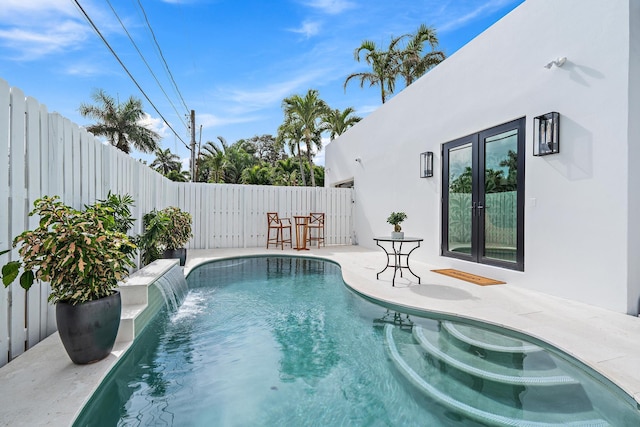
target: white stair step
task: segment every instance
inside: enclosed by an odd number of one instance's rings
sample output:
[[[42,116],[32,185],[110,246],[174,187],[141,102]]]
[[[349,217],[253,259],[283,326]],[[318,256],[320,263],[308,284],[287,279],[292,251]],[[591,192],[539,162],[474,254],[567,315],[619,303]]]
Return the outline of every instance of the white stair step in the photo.
[[[493,400],[474,390],[460,386],[454,390],[446,391],[445,384],[449,384],[449,388],[455,388],[454,380],[448,378],[441,372],[433,368],[428,373],[428,381],[411,366],[400,353],[394,338],[394,325],[386,324],[384,331],[384,340],[389,355],[392,361],[399,371],[410,383],[427,396],[448,408],[475,420],[497,426],[526,427],[601,427],[611,425],[604,420],[597,418],[597,414],[593,411],[571,414],[571,420],[567,420],[567,414],[556,414],[540,412],[533,413],[529,411],[509,407]],[[420,355],[416,353],[415,358],[419,359]],[[484,409],[491,407],[492,411]]]
[[[415,324],[412,331],[413,336],[423,349],[432,356],[457,369],[476,377],[496,382],[507,384],[529,386],[552,386],[579,383],[573,378],[556,371],[550,371],[556,375],[543,371],[528,371],[524,373],[519,369],[499,366],[452,346],[447,352],[440,349],[437,343],[439,333],[427,330]]]

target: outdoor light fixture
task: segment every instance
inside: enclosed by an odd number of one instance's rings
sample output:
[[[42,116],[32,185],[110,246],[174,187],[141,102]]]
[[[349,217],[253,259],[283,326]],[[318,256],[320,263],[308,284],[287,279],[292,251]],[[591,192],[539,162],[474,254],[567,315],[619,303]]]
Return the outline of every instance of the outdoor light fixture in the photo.
[[[423,178],[433,177],[433,152],[427,151],[429,152],[424,152],[420,154],[420,177]]]
[[[559,68],[560,67],[562,67],[565,63],[567,59],[566,57],[558,57],[558,58],[552,61],[551,61],[544,65],[544,68],[549,69],[551,69],[554,65]]]
[[[551,112],[534,118],[534,141],[533,152],[534,156],[542,156],[552,154],[559,153],[559,147],[560,143],[559,136],[560,115],[556,112]]]

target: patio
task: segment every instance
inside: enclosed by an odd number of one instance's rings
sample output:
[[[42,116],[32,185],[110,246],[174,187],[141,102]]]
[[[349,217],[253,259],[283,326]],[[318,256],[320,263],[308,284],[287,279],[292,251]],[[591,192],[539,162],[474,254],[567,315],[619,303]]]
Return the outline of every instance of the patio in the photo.
[[[388,301],[403,307],[421,308],[438,313],[447,313],[506,327],[544,341],[566,352],[607,377],[640,402],[640,345],[636,338],[640,333],[640,319],[611,311],[522,289],[512,285],[479,286],[431,272],[439,266],[412,261],[412,268],[422,279],[421,286],[398,277],[395,287],[391,287],[391,275],[388,271],[377,281],[375,275],[384,265],[384,254],[378,250],[371,250],[358,246],[329,246],[325,248],[311,248],[304,256],[325,258],[340,264],[345,282],[359,293]],[[104,361],[88,366],[76,366],[69,361],[56,333],[0,369],[0,395],[4,396],[0,424],[4,426],[55,425],[70,425],[77,413],[125,348],[119,348]],[[204,261],[229,257],[256,255],[301,255],[293,249],[241,249],[190,250],[185,272]]]

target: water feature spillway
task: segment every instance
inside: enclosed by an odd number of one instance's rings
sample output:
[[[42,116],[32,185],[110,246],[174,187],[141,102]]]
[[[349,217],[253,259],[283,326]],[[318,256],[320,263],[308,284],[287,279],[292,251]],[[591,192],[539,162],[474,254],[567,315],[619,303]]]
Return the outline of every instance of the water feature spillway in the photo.
[[[182,267],[179,266],[178,260],[161,259],[157,260],[131,275],[125,283],[120,286],[123,307],[121,321],[116,342],[125,343],[133,341],[164,306],[170,311],[175,312],[182,303],[188,291],[188,287],[185,280]]]
[[[177,311],[182,304],[188,292],[188,287],[182,269],[177,265],[175,265],[153,283],[161,292],[168,310],[172,312]]]

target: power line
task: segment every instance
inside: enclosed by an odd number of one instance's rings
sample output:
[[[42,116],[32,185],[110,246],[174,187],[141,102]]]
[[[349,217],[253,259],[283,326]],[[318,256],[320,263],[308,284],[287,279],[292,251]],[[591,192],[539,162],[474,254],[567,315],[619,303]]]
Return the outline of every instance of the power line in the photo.
[[[182,122],[184,126],[188,128],[188,126],[180,116],[180,114],[172,101],[162,86],[160,82],[135,42],[126,28],[124,24],[115,10],[109,0],[106,0],[112,11],[116,17],[134,47],[145,64],[161,90],[173,108],[176,113],[178,117]]]
[[[178,14],[181,19],[181,23],[183,24],[184,30],[179,33],[183,36],[185,42],[184,45],[188,54],[191,60],[192,71],[195,73],[197,72],[197,57],[193,48],[193,43],[190,42],[194,37],[192,32],[193,26],[189,21],[186,15],[185,10],[184,4],[181,2],[177,2],[175,5],[179,12]],[[201,101],[202,105],[206,104],[205,98],[202,91],[198,92],[199,100]],[[193,94],[190,96],[193,97]]]
[[[78,0],[73,0],[76,5],[90,24],[107,47],[114,56],[119,63],[136,86],[151,105],[164,122],[179,140],[184,144],[187,149],[191,149],[189,147],[168,122],[164,117],[139,84],[121,60],[105,38],[95,24],[88,15],[84,8],[80,5]]]
[[[174,87],[182,102],[186,110],[188,111],[190,110],[187,106],[177,85],[173,76],[165,59],[154,32],[149,21],[143,6],[139,0],[138,0],[138,4],[144,16],[145,21],[151,33],[156,46],[166,70],[170,78],[173,83]]]

